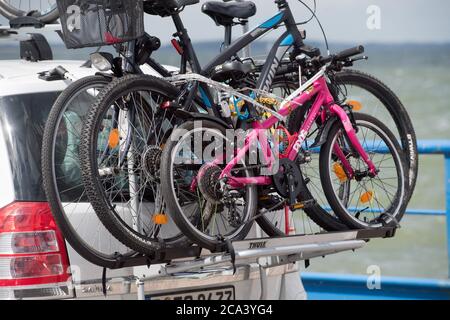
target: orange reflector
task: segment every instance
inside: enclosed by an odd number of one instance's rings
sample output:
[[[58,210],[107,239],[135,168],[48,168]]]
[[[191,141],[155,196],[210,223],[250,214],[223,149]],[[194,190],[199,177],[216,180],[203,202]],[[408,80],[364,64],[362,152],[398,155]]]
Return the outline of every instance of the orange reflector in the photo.
[[[168,223],[168,218],[166,214],[155,214],[152,219],[153,219],[153,222],[157,225],[164,225]]]
[[[353,111],[361,111],[363,107],[361,103],[355,100],[350,100],[345,103],[350,106],[351,106]]]
[[[347,181],[348,179],[344,169],[339,163],[335,163],[333,166],[333,170],[335,174],[341,183],[343,183]]]
[[[119,144],[120,140],[120,136],[119,131],[118,129],[113,129],[110,133],[108,141],[109,147],[112,149],[116,148]]]
[[[372,201],[374,197],[374,192],[372,191],[368,191],[362,195],[360,199],[360,200],[363,204],[368,203]]]

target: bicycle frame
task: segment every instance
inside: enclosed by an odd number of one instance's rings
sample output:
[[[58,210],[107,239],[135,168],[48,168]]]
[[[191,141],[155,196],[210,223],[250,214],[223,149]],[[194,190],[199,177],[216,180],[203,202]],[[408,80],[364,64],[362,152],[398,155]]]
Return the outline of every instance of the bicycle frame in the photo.
[[[276,0],[275,2],[278,6],[279,11],[276,15],[245,34],[233,42],[220,54],[202,68],[201,67],[197,57],[189,35],[183,24],[179,14],[175,13],[172,17],[177,30],[177,35],[180,39],[183,45],[184,51],[182,55],[182,68],[181,73],[185,73],[186,69],[186,63],[190,64],[193,72],[209,77],[216,67],[223,64],[253,42],[272,30],[276,29],[283,25],[288,29],[276,40],[270,52],[264,65],[256,86],[256,89],[268,91],[271,86],[277,70],[283,57],[292,46],[301,47],[303,43],[301,32],[298,30],[296,22],[288,4],[286,0]],[[200,84],[199,89],[201,97],[205,106],[217,117],[221,116],[218,106],[214,104],[213,94],[206,84]],[[189,98],[193,98],[197,90],[192,90]],[[189,103],[192,100],[188,99]]]
[[[289,160],[295,161],[308,134],[312,126],[317,119],[321,116],[322,122],[326,120],[327,115],[336,116],[342,124],[346,134],[354,150],[358,153],[368,166],[370,173],[377,176],[377,171],[374,164],[359,141],[352,123],[346,111],[334,102],[334,99],[328,88],[325,75],[326,67],[323,67],[318,73],[282,102],[281,109],[277,112],[283,116],[288,116],[294,111],[315,97],[315,100],[307,117],[299,131],[292,136],[295,143],[289,145],[286,153]],[[247,177],[233,177],[231,173],[235,166],[242,161],[249,150],[251,145],[259,137],[258,141],[266,162],[270,168],[276,161],[269,146],[267,137],[265,131],[274,126],[280,120],[277,117],[273,116],[263,122],[253,121],[253,129],[247,137],[243,148],[238,150],[236,156],[228,163],[218,179],[227,179],[227,184],[233,188],[241,188],[247,185],[272,185],[272,178],[268,176],[262,176],[246,178]],[[342,164],[347,175],[351,179],[355,176],[355,172],[338,144],[334,145],[335,152]]]

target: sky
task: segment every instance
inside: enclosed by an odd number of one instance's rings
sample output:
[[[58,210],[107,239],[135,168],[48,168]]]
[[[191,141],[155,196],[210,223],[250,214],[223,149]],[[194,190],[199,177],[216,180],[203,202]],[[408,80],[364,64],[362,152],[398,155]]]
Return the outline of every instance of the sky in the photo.
[[[330,41],[345,42],[394,42],[398,43],[409,42],[450,42],[450,1],[445,0],[317,0],[317,16],[321,21]],[[223,30],[215,25],[209,17],[200,13],[202,7],[195,5],[185,9],[181,16],[194,40],[205,40],[218,39],[223,36]],[[148,30],[156,35],[162,36],[168,36],[174,31],[171,19],[156,17],[149,17],[146,22]],[[250,25],[255,26],[278,12],[273,0],[254,0],[258,9],[257,15],[250,20]],[[367,20],[373,16],[367,14],[367,9],[372,6],[379,7],[380,19],[379,29],[375,28],[371,30],[367,27]],[[302,21],[310,16],[309,12],[296,0],[288,1],[298,22]],[[305,28],[309,39],[316,40],[322,40],[322,35],[316,22],[310,22]],[[304,0],[308,4],[313,5],[313,0]]]
[[[450,20],[448,16],[450,11],[450,1],[445,0],[317,0],[317,15],[321,21],[328,37],[331,42],[364,43],[380,42],[385,43],[409,43],[450,42]],[[181,15],[193,41],[217,40],[223,38],[223,29],[216,26],[209,17],[201,13],[201,5],[194,5],[186,8]],[[152,16],[146,16],[146,29],[150,34],[158,36],[162,39],[168,39],[175,30],[171,19]],[[254,0],[258,8],[257,16],[251,18],[250,25],[255,26],[276,14],[277,10],[273,0]],[[288,0],[298,22],[310,17],[309,12],[296,0]],[[307,31],[308,39],[317,41],[323,39],[317,22],[313,21],[302,27]],[[278,33],[274,32],[267,36],[274,38]],[[308,4],[313,5],[313,0],[304,0]],[[0,17],[0,24],[5,24],[5,20]],[[371,23],[371,28],[367,28],[368,19]],[[202,4],[206,0],[201,0]]]

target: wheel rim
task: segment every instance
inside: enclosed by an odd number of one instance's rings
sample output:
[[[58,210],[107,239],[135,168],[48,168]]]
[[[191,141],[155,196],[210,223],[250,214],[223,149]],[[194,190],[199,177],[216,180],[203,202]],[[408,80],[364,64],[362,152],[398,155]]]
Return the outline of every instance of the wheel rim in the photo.
[[[21,16],[25,16],[33,11],[37,11],[36,17],[41,17],[46,15],[53,11],[57,8],[56,0],[30,0],[26,1],[18,0],[4,0],[0,2],[2,2],[6,10],[12,14],[19,17]]]
[[[404,174],[400,156],[388,136],[383,133],[383,131],[372,123],[362,120],[357,120],[358,130],[357,134],[358,138],[379,172],[377,176],[373,178],[367,176],[360,181],[354,180],[350,180],[338,172],[337,168],[343,168],[342,163],[336,158],[331,147],[327,156],[329,177],[334,195],[341,207],[354,222],[367,227],[380,227],[384,224],[379,220],[383,214],[388,213],[394,217],[398,215],[402,206],[404,195]],[[338,145],[349,154],[353,153],[347,138],[341,128],[333,138],[331,145]],[[362,172],[367,171],[367,166],[362,159],[349,155],[347,157],[353,169]],[[347,184],[349,189],[348,196],[344,199],[339,195],[343,184]],[[383,145],[384,142],[390,152],[383,154],[377,152]],[[387,222],[393,221],[391,217],[388,217]]]
[[[249,208],[254,208],[255,204],[254,202],[256,190],[254,187],[245,187],[245,200],[243,196],[236,200],[234,208],[219,204],[213,204],[206,200],[198,187],[190,189],[200,170],[204,164],[213,162],[214,158],[200,160],[203,158],[196,151],[192,152],[190,146],[191,142],[194,141],[197,134],[201,137],[208,137],[203,140],[212,141],[213,137],[226,142],[221,144],[222,149],[229,141],[219,130],[204,128],[195,128],[180,136],[179,139],[171,151],[169,170],[169,185],[173,191],[175,202],[176,212],[185,222],[196,235],[209,241],[216,242],[220,240],[219,238],[233,239],[237,237],[246,226],[246,222],[249,220],[251,212]],[[230,214],[238,215],[241,222],[238,226],[231,226],[226,216]],[[249,171],[245,169],[244,173],[247,177],[252,175]],[[197,149],[202,152],[203,148]],[[231,213],[232,210],[236,210],[236,212]],[[189,151],[182,153],[185,150]]]
[[[171,219],[167,219],[164,199],[161,192],[159,178],[155,172],[150,173],[148,167],[151,156],[147,157],[152,148],[163,148],[167,137],[171,129],[171,120],[174,116],[169,116],[167,110],[160,109],[160,105],[169,99],[159,93],[146,90],[134,90],[120,95],[120,97],[114,100],[101,116],[102,121],[96,124],[93,149],[97,154],[94,164],[95,183],[109,209],[124,228],[144,240],[154,241],[161,238],[168,243],[179,240],[182,236]],[[113,134],[118,136],[116,141],[110,141]],[[108,147],[104,148],[107,140]]]

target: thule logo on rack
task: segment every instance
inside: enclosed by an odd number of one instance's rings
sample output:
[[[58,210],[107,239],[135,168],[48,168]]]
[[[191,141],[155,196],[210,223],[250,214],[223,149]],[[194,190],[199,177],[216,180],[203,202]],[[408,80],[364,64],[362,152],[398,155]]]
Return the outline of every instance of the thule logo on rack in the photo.
[[[249,246],[249,249],[255,249],[262,248],[266,248],[267,241],[263,241],[259,242],[251,242]]]

